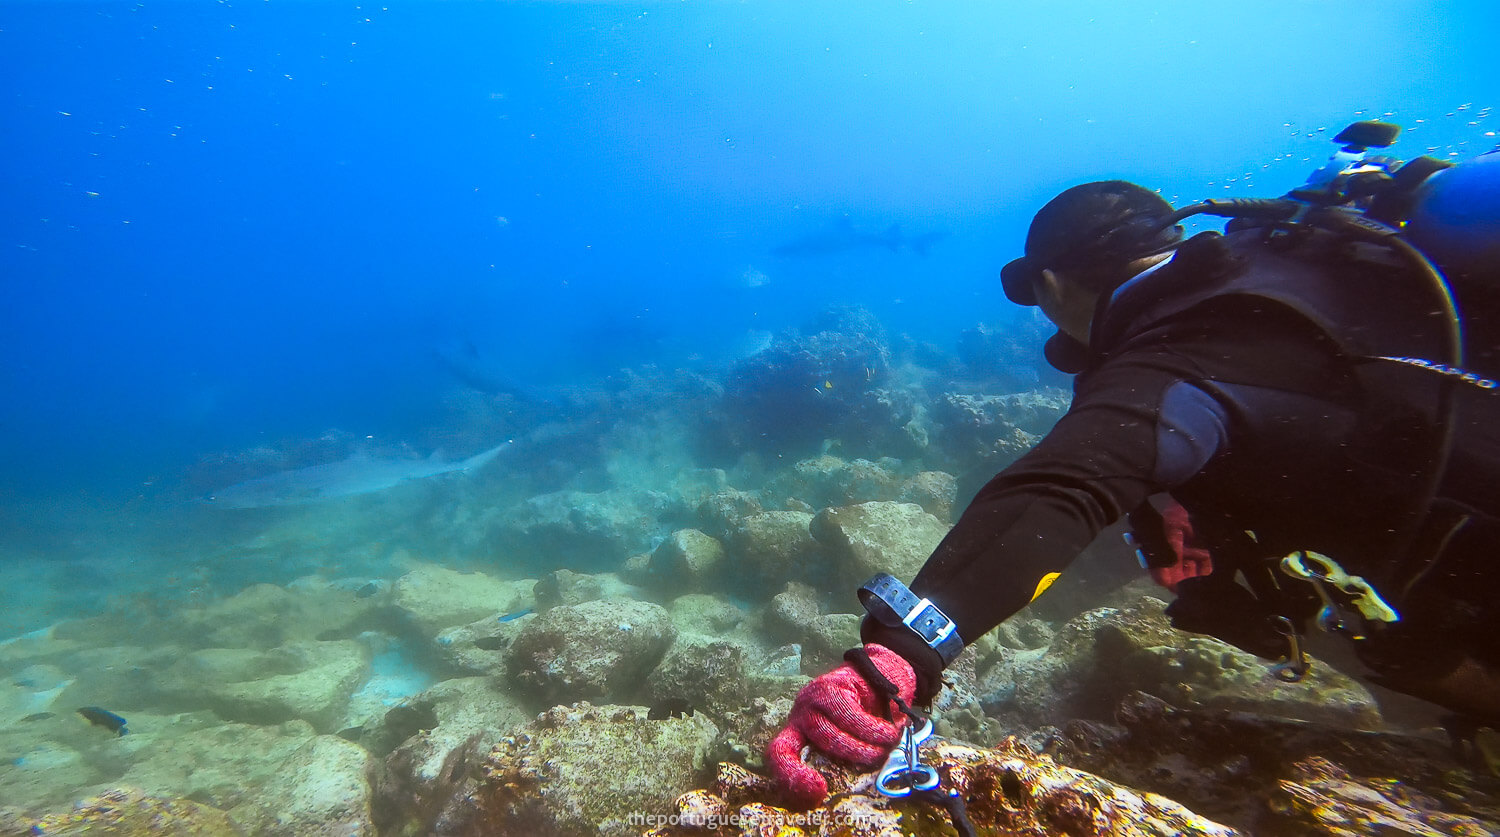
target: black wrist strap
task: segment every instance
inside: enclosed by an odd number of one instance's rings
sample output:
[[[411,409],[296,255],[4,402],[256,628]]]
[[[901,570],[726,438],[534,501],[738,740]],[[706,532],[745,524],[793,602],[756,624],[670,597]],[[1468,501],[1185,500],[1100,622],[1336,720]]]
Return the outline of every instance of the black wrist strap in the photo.
[[[957,630],[956,623],[935,604],[925,598],[919,598],[899,580],[888,574],[882,573],[877,575],[859,589],[858,595],[862,604],[874,619],[888,627],[906,627],[938,654],[944,667],[948,666],[964,648],[964,643]]]

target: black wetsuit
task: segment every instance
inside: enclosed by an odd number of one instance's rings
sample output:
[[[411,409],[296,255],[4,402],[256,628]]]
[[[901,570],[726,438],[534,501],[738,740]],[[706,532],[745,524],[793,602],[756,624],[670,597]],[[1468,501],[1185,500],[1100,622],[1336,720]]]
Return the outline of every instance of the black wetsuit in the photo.
[[[1497,372],[1461,379],[1411,361],[1444,362],[1452,349],[1438,297],[1417,273],[1384,253],[1356,253],[1332,235],[1312,234],[1303,240],[1245,230],[1223,237],[1207,233],[1184,244],[1171,262],[1122,284],[1100,307],[1094,319],[1088,366],[1076,377],[1072,407],[1039,444],[983,487],[910,586],[951,615],[967,644],[1028,604],[1048,574],[1061,572],[1102,529],[1163,491],[1185,505],[1216,557],[1213,581],[1184,582],[1180,604],[1191,605],[1190,587],[1221,629],[1204,630],[1204,608],[1180,607],[1181,627],[1215,633],[1259,653],[1274,655],[1264,622],[1244,587],[1223,599],[1237,569],[1300,549],[1317,550],[1371,580],[1393,606],[1414,608],[1402,630],[1443,630],[1408,587],[1444,540],[1470,557],[1429,573],[1420,588],[1454,590],[1434,579],[1475,574],[1473,555],[1500,550],[1496,529],[1471,520],[1454,537],[1454,511],[1476,511],[1479,522],[1500,514],[1500,395],[1484,386]],[[913,661],[925,692],[937,689],[938,657],[908,633],[865,619],[864,639],[890,645]],[[1469,357],[1494,365],[1494,334],[1470,333]],[[1461,631],[1475,631],[1496,612],[1481,601]],[[1247,606],[1240,626],[1225,618],[1239,604]],[[1500,588],[1499,578],[1483,586],[1485,601]]]

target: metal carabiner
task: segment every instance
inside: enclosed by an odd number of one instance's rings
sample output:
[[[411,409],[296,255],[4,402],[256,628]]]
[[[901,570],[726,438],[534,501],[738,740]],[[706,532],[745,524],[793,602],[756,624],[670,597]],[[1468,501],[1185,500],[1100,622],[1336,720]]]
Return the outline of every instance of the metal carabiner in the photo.
[[[1278,615],[1272,619],[1275,628],[1288,642],[1287,660],[1271,666],[1270,671],[1278,679],[1287,683],[1301,682],[1310,669],[1310,662],[1301,646],[1300,638],[1292,622],[1286,616]]]
[[[903,731],[901,740],[891,752],[878,774],[875,785],[878,792],[887,797],[900,798],[910,795],[914,790],[926,791],[938,787],[941,779],[935,768],[920,761],[920,746],[932,735],[933,725],[931,719],[924,719],[921,727],[914,730],[913,723],[908,723]]]

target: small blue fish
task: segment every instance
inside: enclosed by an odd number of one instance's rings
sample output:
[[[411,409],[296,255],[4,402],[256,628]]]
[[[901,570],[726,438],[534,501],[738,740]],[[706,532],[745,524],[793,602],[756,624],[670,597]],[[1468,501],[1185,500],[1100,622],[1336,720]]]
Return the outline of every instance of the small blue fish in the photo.
[[[127,734],[126,719],[114,713],[99,707],[90,706],[78,709],[77,713],[94,725],[103,727],[117,733],[121,737]]]
[[[497,622],[504,623],[516,620],[532,613],[534,608],[526,608],[524,609],[512,612],[499,616]]]

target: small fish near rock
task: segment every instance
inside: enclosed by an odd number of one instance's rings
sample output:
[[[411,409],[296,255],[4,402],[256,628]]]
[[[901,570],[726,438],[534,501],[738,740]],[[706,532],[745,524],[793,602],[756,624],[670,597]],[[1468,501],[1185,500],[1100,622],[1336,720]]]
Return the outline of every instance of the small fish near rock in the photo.
[[[127,720],[119,715],[99,707],[90,706],[78,709],[77,713],[87,720],[91,725],[99,726],[114,732],[119,736],[125,736],[128,732],[126,726]]]
[[[653,720],[678,719],[693,715],[695,710],[687,699],[679,697],[670,697],[657,702],[648,707],[647,720]]]

